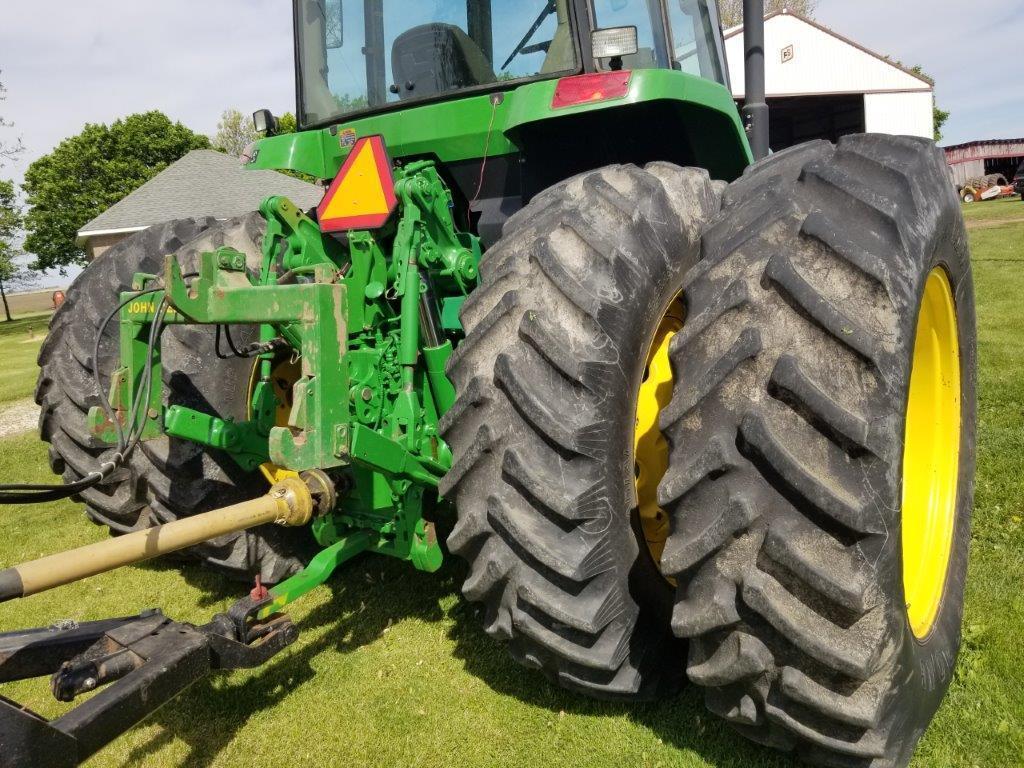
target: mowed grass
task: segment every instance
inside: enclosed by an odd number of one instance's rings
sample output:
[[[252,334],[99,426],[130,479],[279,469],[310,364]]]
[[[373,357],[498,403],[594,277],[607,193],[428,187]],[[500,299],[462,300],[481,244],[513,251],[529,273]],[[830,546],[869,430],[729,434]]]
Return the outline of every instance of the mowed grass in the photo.
[[[46,335],[49,319],[52,313],[47,312],[16,318],[10,322],[0,322],[0,346],[3,356],[0,365],[0,407],[9,402],[31,397],[35,385],[36,371],[36,360],[40,346]]]
[[[699,692],[689,687],[676,699],[642,706],[597,703],[560,690],[516,664],[480,630],[477,610],[457,596],[464,569],[451,561],[437,575],[420,574],[402,563],[370,557],[357,560],[289,611],[302,631],[298,643],[262,669],[219,676],[199,684],[92,759],[95,766],[431,766],[653,766],[753,768],[792,766],[793,761],[750,745],[705,711]],[[980,337],[980,415],[976,506],[962,653],[950,692],[915,756],[914,768],[1007,768],[1024,764],[1024,595],[1024,326],[1019,307],[1024,291],[1024,223],[972,232]],[[86,619],[120,615],[159,605],[177,619],[198,622],[227,607],[243,590],[193,566],[150,565],[123,570],[0,607],[0,629],[42,625],[63,617]],[[0,510],[6,526],[0,544],[0,566],[103,538],[104,531],[87,523],[75,503],[63,502],[31,509]],[[47,477],[45,449],[32,434],[0,440],[0,478],[42,481]],[[63,711],[42,680],[5,686],[3,692],[52,717]]]
[[[1024,219],[1024,203],[1019,195],[990,201],[979,201],[968,204],[962,204],[964,216],[969,225],[975,222],[986,222],[1003,221],[1017,219]]]

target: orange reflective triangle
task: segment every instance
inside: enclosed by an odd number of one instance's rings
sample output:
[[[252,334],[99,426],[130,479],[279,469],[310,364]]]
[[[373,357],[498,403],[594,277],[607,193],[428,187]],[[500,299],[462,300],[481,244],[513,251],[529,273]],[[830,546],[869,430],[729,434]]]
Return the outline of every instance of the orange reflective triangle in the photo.
[[[335,232],[359,229],[374,229],[383,226],[397,205],[391,164],[383,138],[376,135],[363,138],[357,141],[318,207],[317,211],[321,230],[325,232]]]

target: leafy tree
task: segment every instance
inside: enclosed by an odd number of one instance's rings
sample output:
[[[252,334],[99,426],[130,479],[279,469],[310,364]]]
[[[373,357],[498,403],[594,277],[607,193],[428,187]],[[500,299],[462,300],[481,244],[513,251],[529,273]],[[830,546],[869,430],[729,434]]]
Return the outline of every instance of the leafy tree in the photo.
[[[223,112],[218,127],[217,132],[212,139],[212,148],[234,156],[241,156],[246,147],[260,138],[260,134],[255,130],[250,117],[242,114],[238,109],[228,109]],[[289,112],[277,118],[277,135],[294,133],[298,130],[295,115]]]
[[[943,136],[941,129],[948,120],[951,114],[949,111],[943,110],[933,103],[934,135],[934,140],[937,142],[942,142]]]
[[[813,17],[817,4],[817,0],[765,0],[765,15],[785,10],[810,18]],[[719,0],[719,11],[723,27],[732,27],[742,23],[743,13],[743,0]]]
[[[16,262],[16,258],[22,254],[17,246],[16,241],[22,227],[23,219],[13,182],[0,180],[0,294],[6,319],[9,323],[12,319],[7,299],[7,290],[13,287],[20,287],[29,285],[36,279],[36,275]]]
[[[23,147],[19,139],[12,143],[6,143],[0,139],[0,167],[4,166],[4,161],[9,160],[22,151]],[[7,90],[0,81],[0,101],[6,100],[5,94]],[[6,121],[0,115],[0,128],[11,127],[11,123]]]
[[[290,112],[288,112],[278,118],[278,127],[277,132],[279,135],[296,133],[298,129],[297,124],[297,120],[294,114]]]
[[[933,108],[934,140],[939,143],[943,137],[941,130],[944,125],[948,120],[951,113],[939,108],[933,95]],[[935,81],[932,77],[925,73],[920,65],[910,68],[910,71],[923,78],[934,87]]]
[[[366,95],[358,95],[354,96],[347,94],[332,94],[333,98],[337,105],[340,114],[345,114],[360,109],[366,108],[370,104]]]
[[[109,126],[102,124],[87,124],[79,135],[63,140],[51,153],[35,160],[26,171],[23,187],[30,209],[25,219],[27,234],[25,249],[36,256],[32,269],[45,269],[86,263],[86,255],[75,243],[76,234],[84,224],[136,189],[191,150],[210,147],[208,137],[193,132],[156,110],[119,119]]]
[[[218,124],[217,131],[212,140],[212,147],[227,154],[237,157],[241,156],[245,148],[257,139],[258,135],[252,123],[251,117],[243,115],[239,110],[232,108],[224,111]]]

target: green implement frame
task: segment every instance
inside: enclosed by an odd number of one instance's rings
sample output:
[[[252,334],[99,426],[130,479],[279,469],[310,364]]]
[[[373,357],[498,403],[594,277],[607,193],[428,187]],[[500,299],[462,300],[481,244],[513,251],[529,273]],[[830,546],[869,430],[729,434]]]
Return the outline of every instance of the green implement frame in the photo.
[[[451,463],[451,454],[438,433],[438,419],[454,402],[454,391],[443,370],[462,328],[452,321],[462,300],[476,286],[480,249],[475,237],[456,231],[451,219],[452,197],[430,160],[407,165],[394,175],[400,213],[379,232],[348,232],[347,245],[327,234],[287,199],[272,196],[260,207],[267,224],[259,273],[250,273],[246,255],[228,247],[200,254],[198,273],[187,277],[174,257],[168,257],[162,276],[137,274],[132,291],[123,295],[120,319],[122,366],[112,378],[110,401],[123,431],[129,431],[132,405],[142,387],[145,406],[134,414],[143,440],[169,436],[224,451],[247,471],[262,467],[269,476],[317,469],[332,472],[332,481],[344,491],[335,508],[313,520],[312,533],[325,550],[302,573],[276,588],[285,602],[324,580],[337,565],[360,551],[373,551],[407,560],[420,570],[435,571],[443,559],[432,523],[423,517],[425,494],[433,494]],[[151,345],[153,324],[258,325],[249,419],[238,421],[163,401],[159,343]],[[283,353],[301,364],[286,423],[277,423],[281,404],[271,382],[272,368]],[[101,407],[90,410],[90,430],[103,441],[116,442],[118,429]]]

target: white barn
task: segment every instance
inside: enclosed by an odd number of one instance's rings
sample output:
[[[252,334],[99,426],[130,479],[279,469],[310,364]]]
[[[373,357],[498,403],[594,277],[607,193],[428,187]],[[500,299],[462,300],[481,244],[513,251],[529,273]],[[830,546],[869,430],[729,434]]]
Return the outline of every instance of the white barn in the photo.
[[[929,138],[934,136],[933,84],[927,79],[800,15],[782,11],[765,16],[765,52],[767,100],[770,107],[771,146],[774,151],[815,138],[835,140],[848,133],[869,132],[919,136]],[[726,30],[726,51],[733,95],[740,102],[744,97],[744,43],[742,26]]]

